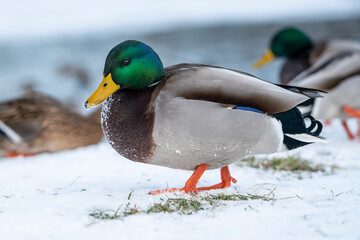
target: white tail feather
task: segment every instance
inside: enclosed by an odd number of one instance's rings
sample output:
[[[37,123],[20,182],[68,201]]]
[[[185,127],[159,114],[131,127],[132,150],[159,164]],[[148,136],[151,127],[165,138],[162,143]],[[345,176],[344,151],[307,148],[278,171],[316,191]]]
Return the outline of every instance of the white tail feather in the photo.
[[[325,139],[315,136],[313,136],[309,134],[304,133],[300,134],[288,134],[286,133],[285,135],[296,140],[303,142],[311,143],[313,142],[328,143],[329,141]]]

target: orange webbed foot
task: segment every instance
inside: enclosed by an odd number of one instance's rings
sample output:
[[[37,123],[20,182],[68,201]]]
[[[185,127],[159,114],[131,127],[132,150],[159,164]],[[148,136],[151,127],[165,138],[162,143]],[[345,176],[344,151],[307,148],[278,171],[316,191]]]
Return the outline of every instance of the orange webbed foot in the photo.
[[[194,193],[198,193],[199,189],[195,188],[190,188],[188,189],[184,187],[185,188],[177,188],[163,189],[154,191],[150,191],[149,194],[152,195],[156,195],[164,193],[180,192],[184,192],[189,194]]]
[[[198,166],[197,166],[194,172],[185,184],[185,187],[183,188],[177,188],[165,189],[154,191],[149,192],[149,194],[154,195],[158,195],[158,194],[174,192],[179,191],[183,191],[186,193],[196,193],[198,192],[198,188],[197,190],[196,186],[200,178],[207,168],[209,166],[206,164],[202,164]]]
[[[197,193],[198,191],[202,191],[214,189],[221,189],[226,188],[231,186],[231,182],[235,183],[238,181],[232,177],[231,177],[228,166],[221,168],[221,176],[222,182],[218,184],[208,187],[202,187],[196,188],[197,184],[200,178],[207,168],[209,166],[206,164],[202,164],[196,167],[196,169],[192,175],[186,183],[184,188],[176,188],[166,189],[154,191],[149,192],[149,194],[154,195],[179,191],[183,191],[186,193]]]
[[[18,157],[20,156],[25,157],[34,156],[35,154],[20,153],[14,152],[9,152],[11,151],[5,153],[6,157]]]

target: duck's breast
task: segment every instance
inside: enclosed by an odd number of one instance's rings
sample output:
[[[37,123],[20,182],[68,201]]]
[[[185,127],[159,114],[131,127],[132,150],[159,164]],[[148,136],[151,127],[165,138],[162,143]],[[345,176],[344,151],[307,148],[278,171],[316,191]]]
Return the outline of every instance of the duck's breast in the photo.
[[[154,123],[154,113],[151,103],[150,105],[151,98],[154,88],[145,88],[147,89],[118,91],[108,98],[103,104],[102,117],[102,126],[105,137],[116,151],[123,156],[131,160],[146,163],[150,161],[155,146],[153,141],[152,134]]]

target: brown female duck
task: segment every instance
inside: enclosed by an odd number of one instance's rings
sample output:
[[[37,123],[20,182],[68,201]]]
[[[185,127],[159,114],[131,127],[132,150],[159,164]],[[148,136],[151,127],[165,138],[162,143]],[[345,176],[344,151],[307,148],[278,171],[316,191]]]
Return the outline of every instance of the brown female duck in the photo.
[[[100,112],[97,111],[86,117],[72,111],[54,99],[41,93],[31,92],[20,98],[6,102],[0,103],[0,156],[32,155],[44,152],[56,152],[66,150],[97,143],[101,140],[103,136],[100,123]]]

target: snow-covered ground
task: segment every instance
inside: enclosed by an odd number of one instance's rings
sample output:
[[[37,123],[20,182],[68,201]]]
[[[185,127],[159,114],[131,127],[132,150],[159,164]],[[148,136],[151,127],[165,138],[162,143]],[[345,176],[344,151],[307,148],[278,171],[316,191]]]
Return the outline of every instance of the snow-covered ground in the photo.
[[[332,173],[304,173],[301,180],[297,174],[282,171],[277,172],[231,165],[229,169],[238,182],[228,189],[211,191],[212,194],[225,193],[257,194],[262,195],[272,192],[277,201],[250,200],[225,203],[219,207],[198,212],[191,215],[143,213],[126,217],[120,220],[95,220],[88,215],[95,209],[116,209],[121,205],[130,202],[130,206],[135,206],[145,209],[162,198],[175,196],[171,194],[153,196],[146,194],[151,190],[169,187],[182,187],[189,176],[190,172],[137,163],[122,158],[105,142],[93,146],[55,154],[46,154],[25,158],[0,159],[0,239],[63,239],[235,239],[359,239],[360,235],[360,144],[359,140],[351,142],[347,140],[339,121],[335,121],[333,125],[325,128],[324,135],[333,141],[327,144],[316,144],[291,152],[292,155],[299,155],[315,164],[320,163],[330,166],[335,165],[340,166]],[[219,182],[219,170],[206,171],[199,183],[201,187]],[[130,201],[127,195],[133,191]],[[186,195],[178,193],[179,198]],[[351,127],[356,127],[353,120]]]

